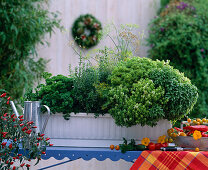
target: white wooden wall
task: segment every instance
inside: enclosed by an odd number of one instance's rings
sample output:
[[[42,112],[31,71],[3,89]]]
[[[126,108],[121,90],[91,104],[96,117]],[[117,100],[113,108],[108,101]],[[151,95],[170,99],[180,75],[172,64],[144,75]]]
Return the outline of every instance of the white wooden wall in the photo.
[[[66,31],[65,32],[55,31],[51,38],[47,38],[50,43],[50,47],[44,46],[40,46],[38,50],[39,56],[50,60],[47,67],[47,71],[51,72],[54,75],[60,74],[67,75],[69,74],[68,69],[69,64],[72,64],[72,67],[78,65],[79,58],[68,44],[73,39],[71,35],[71,28],[74,21],[79,15],[89,13],[93,15],[100,20],[103,26],[112,22],[113,21],[115,25],[126,24],[138,24],[140,28],[138,31],[144,31],[145,35],[148,36],[148,30],[147,26],[149,22],[155,15],[160,3],[160,0],[50,0],[50,11],[59,11],[61,20],[62,20],[61,24],[65,27]],[[142,46],[138,54],[139,56],[144,57],[146,56],[147,47]],[[108,45],[111,40],[105,40],[99,43],[95,48],[103,47],[104,45]]]

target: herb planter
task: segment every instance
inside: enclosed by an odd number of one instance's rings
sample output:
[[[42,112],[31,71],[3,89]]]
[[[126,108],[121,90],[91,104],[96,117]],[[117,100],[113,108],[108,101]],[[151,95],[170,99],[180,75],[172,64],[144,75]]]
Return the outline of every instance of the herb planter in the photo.
[[[71,114],[70,120],[65,120],[61,114],[55,114],[50,116],[45,132],[46,135],[51,138],[51,142],[56,146],[62,146],[85,147],[107,147],[111,144],[117,145],[123,143],[123,136],[128,140],[132,139],[136,139],[137,142],[141,141],[143,137],[149,137],[152,141],[156,141],[159,136],[166,134],[167,129],[171,128],[171,124],[170,121],[164,120],[159,121],[157,126],[153,127],[145,126],[144,127],[138,126],[134,126],[129,128],[117,126],[114,122],[114,119],[108,113],[103,116],[99,116],[98,118],[94,118],[94,114],[78,113],[80,114]],[[41,117],[41,121],[44,122],[47,115],[43,114]]]

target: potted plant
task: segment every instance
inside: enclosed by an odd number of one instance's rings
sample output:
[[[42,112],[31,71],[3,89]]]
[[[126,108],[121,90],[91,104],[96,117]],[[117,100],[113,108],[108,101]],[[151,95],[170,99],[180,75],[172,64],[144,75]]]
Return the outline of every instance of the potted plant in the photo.
[[[136,57],[119,62],[117,66],[115,66],[104,87],[101,82],[93,89],[86,91],[80,91],[89,95],[90,91],[96,93],[97,101],[104,101],[101,103],[97,102],[97,107],[94,107],[93,102],[89,100],[89,103],[92,102],[90,109],[98,108],[108,110],[105,115],[96,115],[96,120],[93,114],[87,114],[84,105],[85,100],[79,100],[80,103],[77,107],[77,94],[74,90],[76,85],[68,81],[74,78],[58,76],[66,80],[65,83],[72,88],[64,91],[63,87],[66,87],[63,80],[57,78],[57,76],[46,78],[46,84],[40,86],[41,88],[36,92],[43,103],[49,105],[52,109],[56,107],[64,111],[63,102],[67,103],[65,109],[69,111],[78,111],[79,113],[71,113],[69,121],[63,119],[61,113],[52,115],[49,121],[46,129],[46,133],[51,139],[55,145],[86,146],[109,146],[109,144],[116,144],[121,143],[123,136],[129,140],[133,138],[139,141],[144,137],[148,137],[153,141],[160,136],[165,134],[167,129],[171,127],[170,121],[179,119],[190,112],[196,102],[198,95],[196,87],[191,84],[190,80],[177,70],[170,66],[168,62],[160,61],[154,61],[151,59]],[[80,75],[87,76],[88,71]],[[66,94],[71,94],[70,98],[66,98]],[[56,93],[63,97],[56,98]],[[52,99],[49,94],[55,95]],[[43,121],[46,115],[42,115]],[[90,83],[87,78],[86,84]],[[48,95],[48,99],[43,97]],[[65,95],[65,100],[61,100]],[[58,88],[56,91],[52,88]],[[92,79],[92,72],[90,72],[91,77]]]
[[[124,136],[127,140],[134,139],[139,142],[143,137],[149,137],[152,141],[157,140],[158,136],[164,135],[171,126],[170,120],[179,119],[181,116],[189,113],[196,101],[198,95],[196,87],[191,84],[190,80],[177,70],[170,66],[168,62],[160,61],[153,61],[149,59],[137,57],[132,57],[133,53],[131,49],[124,42],[131,40],[131,37],[136,37],[129,33],[124,31],[119,34],[121,39],[118,39],[119,45],[116,46],[116,51],[106,47],[104,50],[99,50],[99,53],[96,57],[97,65],[93,65],[89,62],[89,58],[84,58],[80,53],[80,60],[79,65],[68,77],[60,75],[52,77],[46,73],[46,83],[39,86],[35,93],[29,93],[30,99],[35,96],[35,100],[41,100],[43,104],[48,105],[55,114],[50,117],[46,130],[46,134],[51,138],[52,142],[56,145],[83,146],[107,147],[111,144],[115,145],[122,142]],[[62,114],[66,118],[70,118],[68,121],[63,119]],[[46,115],[42,115],[43,121]],[[134,44],[138,41],[134,39]],[[95,113],[95,115],[87,113]]]

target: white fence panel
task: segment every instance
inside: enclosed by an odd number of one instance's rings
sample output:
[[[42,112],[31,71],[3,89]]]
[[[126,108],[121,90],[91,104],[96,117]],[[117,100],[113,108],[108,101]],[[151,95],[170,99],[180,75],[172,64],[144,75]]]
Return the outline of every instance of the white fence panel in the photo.
[[[75,20],[79,15],[89,13],[93,15],[100,20],[103,26],[113,21],[115,25],[126,24],[139,24],[139,31],[143,31],[146,36],[148,35],[148,30],[147,26],[149,22],[156,14],[157,9],[159,8],[160,0],[50,0],[50,11],[59,11],[60,13],[61,24],[65,27],[66,31],[62,32],[55,30],[55,32],[51,38],[47,38],[50,44],[50,47],[44,46],[39,46],[38,52],[40,57],[51,60],[48,64],[47,71],[51,72],[54,75],[60,74],[67,75],[69,74],[68,69],[70,63],[73,67],[78,65],[79,58],[72,49],[69,45],[69,41],[73,40],[71,33],[71,29],[72,25]],[[137,55],[144,57],[146,56],[147,47],[141,46],[140,50]],[[102,47],[106,45],[112,44],[110,39],[101,42],[94,48],[98,48]]]

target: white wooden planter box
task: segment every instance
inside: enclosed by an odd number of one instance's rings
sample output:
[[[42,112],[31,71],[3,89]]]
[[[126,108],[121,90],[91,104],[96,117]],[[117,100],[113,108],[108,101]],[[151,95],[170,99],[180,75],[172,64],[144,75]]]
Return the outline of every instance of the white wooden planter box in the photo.
[[[137,125],[129,128],[121,127],[117,126],[114,122],[114,119],[108,113],[103,116],[99,116],[98,118],[94,118],[94,114],[79,113],[77,114],[71,114],[70,120],[65,120],[61,114],[55,114],[50,116],[45,132],[46,135],[51,138],[50,142],[57,146],[62,146],[85,147],[108,147],[112,144],[117,145],[123,143],[123,136],[128,140],[132,139],[136,139],[137,142],[141,141],[143,137],[149,137],[151,141],[156,141],[159,136],[166,134],[167,129],[171,128],[171,124],[170,121],[164,120],[159,121],[157,126],[153,127],[146,126],[142,127]],[[47,115],[42,114],[41,118],[43,123]]]

